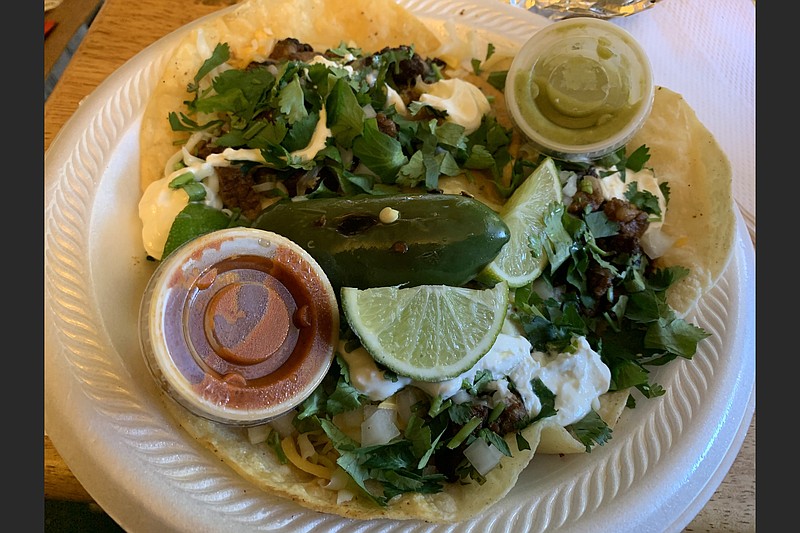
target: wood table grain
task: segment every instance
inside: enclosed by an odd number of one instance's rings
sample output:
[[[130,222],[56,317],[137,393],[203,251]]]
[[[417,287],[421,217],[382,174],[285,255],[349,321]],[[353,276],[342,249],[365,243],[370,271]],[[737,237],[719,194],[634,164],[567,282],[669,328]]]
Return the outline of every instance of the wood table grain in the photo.
[[[78,108],[81,100],[89,94],[114,71],[146,47],[172,31],[200,17],[237,3],[233,0],[105,0],[71,61],[45,104],[44,115],[44,146],[45,152],[61,128]],[[742,446],[730,470],[710,500],[684,530],[693,532],[719,532],[746,533],[755,531],[755,419],[754,415]],[[44,497],[50,499],[91,502],[92,498],[75,478],[47,436],[44,435]]]

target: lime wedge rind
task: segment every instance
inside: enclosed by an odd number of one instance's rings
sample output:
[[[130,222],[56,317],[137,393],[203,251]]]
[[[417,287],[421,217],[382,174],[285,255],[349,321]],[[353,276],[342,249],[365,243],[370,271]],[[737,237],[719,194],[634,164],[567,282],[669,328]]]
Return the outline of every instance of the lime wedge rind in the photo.
[[[479,277],[483,281],[492,282],[505,281],[510,288],[521,287],[530,283],[541,275],[547,264],[547,256],[544,249],[532,250],[531,245],[532,238],[538,238],[543,232],[545,227],[544,218],[550,203],[562,201],[562,192],[557,168],[551,158],[546,158],[515,191],[500,211],[500,216],[510,229],[510,238],[491,263],[487,265]]]
[[[436,382],[454,378],[469,370],[491,349],[501,330],[508,309],[508,286],[500,282],[494,288],[482,290],[438,285],[429,285],[409,288],[383,287],[362,290],[346,287],[341,290],[343,313],[362,344],[375,360],[400,375],[421,381]]]

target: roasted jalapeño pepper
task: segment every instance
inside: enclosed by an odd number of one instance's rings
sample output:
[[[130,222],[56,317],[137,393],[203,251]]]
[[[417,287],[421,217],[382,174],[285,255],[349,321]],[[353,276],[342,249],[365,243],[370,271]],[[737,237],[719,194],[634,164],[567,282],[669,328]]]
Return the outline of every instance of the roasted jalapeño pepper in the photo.
[[[253,227],[271,231],[287,237],[305,249],[321,266],[337,292],[343,286],[362,288],[399,285],[406,286],[433,284],[460,286],[470,281],[494,258],[509,239],[509,229],[497,213],[480,201],[465,196],[444,194],[416,194],[412,195],[366,196],[279,202],[265,209],[254,222]]]

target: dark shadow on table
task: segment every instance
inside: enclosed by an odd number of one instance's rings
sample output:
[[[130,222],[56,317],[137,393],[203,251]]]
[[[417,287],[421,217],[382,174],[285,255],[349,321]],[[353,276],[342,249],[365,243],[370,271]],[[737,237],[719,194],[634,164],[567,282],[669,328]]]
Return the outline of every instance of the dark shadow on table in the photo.
[[[123,529],[95,503],[69,501],[45,500],[44,521],[44,533],[124,533]]]

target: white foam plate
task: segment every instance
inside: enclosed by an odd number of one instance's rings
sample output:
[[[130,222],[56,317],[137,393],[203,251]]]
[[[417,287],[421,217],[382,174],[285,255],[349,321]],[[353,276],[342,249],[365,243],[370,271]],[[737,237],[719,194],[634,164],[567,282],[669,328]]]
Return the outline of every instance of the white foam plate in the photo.
[[[164,410],[141,354],[136,331],[139,300],[155,265],[145,260],[137,211],[139,195],[138,131],[144,106],[169,52],[187,28],[183,28],[146,48],[107,79],[84,102],[59,133],[45,156],[45,431],[79,481],[110,516],[128,531],[248,532],[253,531],[337,531],[516,532],[520,531],[629,532],[680,531],[703,507],[723,479],[741,446],[755,407],[755,257],[744,221],[737,211],[737,235],[733,258],[721,279],[688,319],[712,333],[691,361],[676,361],[654,373],[668,393],[657,399],[640,401],[636,410],[626,410],[610,442],[590,453],[564,457],[537,455],[507,497],[483,515],[456,525],[436,525],[415,521],[357,521],[311,511],[256,489],[187,436]],[[460,34],[474,32],[492,41],[520,43],[547,20],[493,0],[400,1],[439,31],[445,31],[444,21],[452,15]]]

